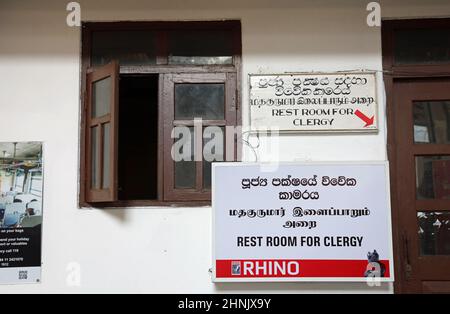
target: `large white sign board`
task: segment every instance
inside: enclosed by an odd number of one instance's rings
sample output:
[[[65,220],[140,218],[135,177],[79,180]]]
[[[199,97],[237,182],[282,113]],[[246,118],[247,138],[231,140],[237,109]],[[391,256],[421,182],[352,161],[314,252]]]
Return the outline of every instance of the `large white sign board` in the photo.
[[[213,278],[214,282],[240,281],[393,281],[393,269],[389,190],[388,185],[388,165],[384,161],[363,163],[335,163],[281,164],[273,171],[265,171],[272,167],[243,163],[213,163],[212,199],[213,211]]]
[[[348,72],[350,73],[310,74],[250,75],[250,105],[251,129],[255,131],[266,130],[270,128],[276,128],[281,131],[308,132],[324,131],[329,132],[372,132],[378,130],[376,86],[376,73],[361,72],[363,73]]]

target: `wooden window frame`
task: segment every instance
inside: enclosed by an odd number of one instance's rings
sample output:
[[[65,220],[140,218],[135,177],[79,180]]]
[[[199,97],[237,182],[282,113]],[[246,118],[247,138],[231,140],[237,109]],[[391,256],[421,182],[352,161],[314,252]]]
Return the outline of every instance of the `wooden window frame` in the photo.
[[[86,165],[86,198],[87,202],[96,202],[117,201],[118,195],[118,174],[117,170],[118,162],[118,130],[117,126],[118,122],[118,98],[119,66],[117,62],[112,62],[87,74],[86,113]],[[112,79],[111,98],[111,102],[108,115],[92,118],[92,87],[94,83],[109,77]],[[96,176],[99,178],[100,186],[98,190],[91,187],[92,171],[92,154],[91,131],[93,127],[98,127],[97,142],[97,150],[99,153],[99,163]],[[110,174],[109,185],[108,189],[102,189],[104,177],[104,169],[103,158],[104,154],[109,154],[110,158],[110,166],[108,170]],[[109,152],[105,152],[103,148],[105,139],[104,128],[106,124],[110,124],[110,132],[109,136],[110,142],[109,146],[110,148]]]
[[[164,143],[173,143],[171,136],[172,128],[179,126],[194,127],[194,120],[176,120],[174,114],[174,107],[175,103],[174,90],[176,84],[206,84],[215,83],[224,84],[225,88],[224,111],[224,120],[202,120],[202,127],[214,126],[223,127],[236,125],[236,75],[233,73],[185,73],[183,74],[169,74],[165,75],[164,92],[165,101],[164,114],[165,118],[164,127]],[[212,191],[203,189],[203,161],[196,161],[196,185],[194,189],[176,189],[174,186],[175,181],[174,176],[175,172],[174,167],[174,162],[164,162],[164,172],[170,175],[165,177],[164,186],[164,197],[166,201],[170,201],[178,199],[197,201],[205,201],[210,200]],[[164,160],[171,160],[171,146],[166,145],[164,148]],[[224,134],[224,144],[227,143],[226,132]],[[202,148],[204,143],[203,139],[198,145]],[[226,158],[226,145],[224,145],[224,158]]]
[[[447,76],[450,71],[450,63],[430,64],[396,64],[394,59],[395,55],[394,51],[395,47],[395,33],[397,30],[414,29],[440,29],[445,28],[450,29],[450,26],[447,18],[429,18],[425,19],[412,19],[390,20],[382,20],[382,44],[383,70],[390,76],[394,76],[395,78],[408,77],[412,77],[416,78],[421,77],[428,77],[432,76],[437,77]]]
[[[163,90],[167,77],[184,73],[193,75],[200,74],[221,74],[233,79],[235,86],[233,96],[235,100],[234,117],[228,120],[236,125],[241,125],[241,56],[242,52],[241,35],[241,23],[237,20],[229,20],[225,21],[162,22],[82,22],[81,89],[80,146],[80,173],[79,196],[79,207],[97,207],[101,208],[155,206],[207,206],[211,204],[210,197],[207,193],[200,197],[193,197],[178,194],[166,197],[167,189],[167,175],[166,162],[164,162],[164,152],[169,148],[164,133],[164,124],[167,120],[165,107],[167,107]],[[128,74],[159,74],[158,121],[158,142],[164,145],[158,152],[158,198],[154,200],[120,200],[90,203],[88,195],[88,174],[89,164],[87,158],[88,139],[86,134],[88,119],[87,111],[88,95],[86,78],[91,66],[92,32],[97,31],[124,31],[128,30],[151,30],[156,32],[156,65],[130,66],[119,66],[119,75]],[[227,30],[232,32],[233,63],[229,65],[180,65],[168,64],[168,46],[167,33],[172,30]]]
[[[394,130],[397,128],[394,117],[396,113],[395,106],[396,100],[394,97],[394,81],[406,79],[431,78],[450,77],[450,64],[424,65],[425,64],[409,65],[397,65],[394,61],[394,35],[396,30],[403,29],[417,29],[444,28],[450,27],[450,19],[446,18],[426,18],[422,19],[413,19],[383,20],[381,29],[382,35],[382,55],[383,75],[386,93],[386,111],[388,135],[387,138],[387,145],[388,159],[390,163],[390,178],[391,198],[393,241],[395,276],[394,289],[395,293],[402,293],[404,289],[402,282],[404,282],[404,266],[401,262],[401,258],[404,253],[402,231],[398,224],[400,217],[398,191],[398,187],[403,179],[398,177],[395,165],[397,165],[401,162],[396,153],[396,139]]]

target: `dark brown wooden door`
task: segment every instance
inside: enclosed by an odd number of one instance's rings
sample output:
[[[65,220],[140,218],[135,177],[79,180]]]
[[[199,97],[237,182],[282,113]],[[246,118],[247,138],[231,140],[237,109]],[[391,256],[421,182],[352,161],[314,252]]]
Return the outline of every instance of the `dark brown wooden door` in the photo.
[[[398,233],[397,254],[399,264],[397,268],[401,273],[396,275],[398,293],[450,293],[450,79],[407,79],[394,81],[394,138],[395,161],[391,164],[396,180],[392,193],[396,193],[397,218],[393,221],[397,226]]]

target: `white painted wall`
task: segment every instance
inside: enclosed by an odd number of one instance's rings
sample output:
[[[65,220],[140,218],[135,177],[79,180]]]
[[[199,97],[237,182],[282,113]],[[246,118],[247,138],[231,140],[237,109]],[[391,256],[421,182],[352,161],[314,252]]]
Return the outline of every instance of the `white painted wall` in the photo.
[[[377,288],[370,288],[364,284],[340,283],[238,284],[212,285],[208,271],[211,266],[211,208],[145,208],[106,210],[81,210],[77,208],[79,99],[79,79],[80,29],[66,27],[66,1],[50,0],[30,0],[26,1],[0,0],[0,141],[44,141],[45,177],[43,256],[43,281],[41,285],[18,286],[0,286],[0,294],[14,292],[136,292],[189,293],[240,292],[318,292],[375,292],[392,293],[392,285],[387,284]],[[119,20],[205,20],[230,18],[242,20],[244,93],[243,121],[248,123],[247,96],[247,73],[362,69],[381,70],[381,41],[380,28],[371,28],[366,25],[366,4],[370,1],[350,0],[331,1],[319,0],[280,0],[276,1],[200,0],[185,1],[143,0],[82,0],[82,20],[100,21]],[[384,101],[380,107],[380,131],[378,135],[294,136],[282,136],[280,160],[386,160],[386,135]],[[450,2],[446,0],[391,0],[382,2],[383,17],[429,17],[450,16]],[[71,287],[66,284],[67,264],[77,262],[81,267],[81,287]],[[266,152],[263,145],[259,152],[260,159],[267,160],[274,157],[272,153]],[[380,75],[379,95],[383,101],[383,85]],[[246,159],[254,159],[250,152]]]

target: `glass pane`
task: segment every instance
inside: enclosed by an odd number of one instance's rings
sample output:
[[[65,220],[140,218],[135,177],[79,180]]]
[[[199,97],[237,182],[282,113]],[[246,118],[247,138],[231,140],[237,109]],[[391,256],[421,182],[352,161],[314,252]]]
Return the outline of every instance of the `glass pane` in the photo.
[[[189,154],[183,149],[189,149],[190,145],[190,157],[185,160],[180,161],[175,163],[175,188],[179,189],[196,188],[196,164],[194,158],[194,127],[189,127],[191,139],[190,144],[189,142],[181,148],[179,152],[183,155],[184,154]],[[174,141],[178,141],[184,137],[182,135],[174,139]]]
[[[413,112],[414,116],[414,139],[415,143],[425,143],[448,144],[450,143],[450,101],[434,101],[430,102],[414,102]]]
[[[185,65],[192,64],[201,64],[205,65],[218,64],[232,64],[232,57],[202,57],[198,56],[194,57],[180,56],[169,56],[169,63],[172,64],[181,64]]]
[[[99,66],[104,65],[114,60],[119,60],[120,64],[127,66],[156,64],[156,60],[155,37],[154,32],[148,31],[132,30],[134,31],[99,31],[93,32],[92,39],[92,66]]]
[[[102,189],[108,189],[110,186],[110,156],[111,158],[110,149],[110,125],[111,124],[107,123],[103,125],[103,133],[104,131],[103,138],[103,174]]]
[[[99,189],[100,187],[100,179],[98,176],[99,157],[98,140],[98,133],[99,127],[97,126],[92,128],[91,129],[91,188],[95,189]]]
[[[450,199],[450,156],[418,156],[416,159],[416,176],[417,198],[420,199]]]
[[[186,119],[190,120],[194,118],[201,118],[207,120],[224,120],[224,109],[225,103],[224,84],[175,84],[175,119]]]
[[[24,170],[18,170],[16,174],[16,176],[14,186],[14,190],[18,192],[23,192],[24,184],[25,175],[23,171]]]
[[[407,30],[400,30],[396,31],[395,36],[394,59],[396,64],[437,64],[450,63],[450,29],[409,29]]]
[[[209,127],[205,128],[204,135],[204,141],[203,152],[204,156],[203,167],[203,189],[211,189],[212,162],[219,162],[225,160],[224,154],[224,150],[225,140],[224,142],[225,128],[223,127]]]
[[[169,33],[169,64],[233,64],[233,48],[232,33],[228,31],[202,31],[195,30],[191,31],[174,31]]]
[[[42,172],[40,171],[35,171],[37,172],[32,172],[30,187],[30,193],[38,197],[42,197],[42,187],[43,189],[42,182]]]
[[[93,83],[92,98],[92,118],[103,117],[101,116],[107,115],[110,111],[111,101],[112,85],[112,81],[111,77],[107,77],[107,78],[97,81]]]
[[[419,233],[420,247],[420,255],[450,255],[450,212],[418,212]]]

